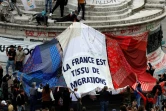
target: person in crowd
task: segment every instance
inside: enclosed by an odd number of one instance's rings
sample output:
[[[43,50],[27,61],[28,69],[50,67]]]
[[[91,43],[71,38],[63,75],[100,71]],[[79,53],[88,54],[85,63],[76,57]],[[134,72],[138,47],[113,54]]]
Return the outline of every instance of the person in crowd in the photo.
[[[8,70],[11,64],[13,72],[15,71],[15,67],[14,63],[16,54],[16,52],[14,48],[16,48],[12,45],[11,45],[9,50],[9,52],[7,47],[6,52],[7,57],[8,55],[8,59],[6,69],[6,73],[9,74],[9,71]]]
[[[22,14],[16,3],[17,3],[17,0],[11,0],[10,4],[9,2],[10,6],[12,12],[16,7],[18,15],[22,16]]]
[[[16,53],[15,60],[15,70],[17,70],[21,72],[23,68],[23,63],[25,56],[25,54],[21,46],[18,46]]]
[[[154,99],[150,93],[148,93],[147,92],[146,97],[140,92],[136,89],[136,90],[140,95],[143,100],[144,106],[147,111],[150,111],[151,108],[153,108],[153,106],[155,103],[155,97]]]
[[[145,107],[141,105],[141,106],[138,107],[138,111],[145,111]]]
[[[159,77],[159,82],[161,82],[166,81],[166,74],[161,74]]]
[[[97,94],[100,94],[100,103],[101,111],[108,111],[109,99],[111,94],[108,90],[108,87],[107,86],[103,86],[105,87],[100,91],[96,91]]]
[[[19,88],[17,84],[14,84],[13,87],[12,91],[11,89],[13,96],[13,98],[12,103],[14,107],[14,110],[17,111],[16,96],[17,97],[19,90]]]
[[[42,107],[43,109],[47,108],[50,109],[50,104],[51,106],[50,100],[54,101],[55,100],[53,96],[52,90],[49,88],[49,84],[46,84],[43,89],[42,92]]]
[[[131,106],[132,101],[131,100],[132,91],[133,91],[130,86],[127,86],[126,91],[125,89],[123,93],[124,95],[124,100],[123,98],[124,104],[126,104],[127,106]]]
[[[43,22],[44,22],[45,25],[48,26],[48,16],[46,15],[46,11],[44,9],[42,12],[37,14],[36,16],[36,20],[38,24],[37,25],[37,26],[42,24],[40,23]]]
[[[71,108],[75,111],[79,111],[79,106],[78,108],[80,101],[81,103],[81,97],[80,93],[79,93],[77,88],[75,88],[73,92],[72,91],[70,95],[71,101]]]
[[[70,104],[70,89],[68,88],[60,87],[58,87],[57,90],[57,94],[59,91],[59,96],[58,100],[59,98],[58,103],[60,107],[60,111],[69,111],[70,106],[69,108]],[[62,89],[60,92],[60,88]]]
[[[141,97],[137,91],[134,91],[135,97],[137,101],[137,105],[139,108],[140,104]],[[142,93],[142,91],[141,84],[139,83],[137,83],[136,90],[137,90]]]
[[[18,94],[16,98],[17,107],[17,111],[20,111],[25,110],[25,97],[23,93],[23,91],[19,90]]]
[[[154,86],[152,90],[152,94],[155,96],[156,94],[156,100],[157,98],[155,105],[161,107],[161,101],[162,89],[160,85],[159,86],[159,81],[157,81],[155,86]]]
[[[42,109],[42,94],[43,88],[43,84],[40,84],[38,88],[37,87],[36,98],[37,100],[35,109]]]
[[[0,87],[2,83],[3,73],[3,69],[1,65],[0,66]]]
[[[4,100],[1,101],[2,110],[4,111],[8,111],[8,106],[6,101]]]
[[[64,18],[59,18],[55,19],[57,23],[58,22],[63,22],[70,21],[75,22],[79,22],[79,19],[77,18],[78,14],[78,11],[76,10],[74,11],[73,11],[69,14],[63,17]]]
[[[82,20],[85,20],[85,16],[84,18],[85,12],[85,8],[86,0],[78,0],[78,15],[79,15],[81,8],[82,10]]]
[[[9,74],[6,74],[2,79],[2,83],[3,81],[2,86],[3,96],[5,100],[8,100],[8,80],[12,78],[11,77]]]
[[[71,99],[70,101],[70,92],[69,88],[65,88],[62,94],[63,96],[63,111],[69,111],[70,103]]]
[[[160,83],[160,85],[162,89],[162,94],[161,97],[162,95],[162,100],[166,100],[166,81],[164,81]]]
[[[32,86],[30,89],[30,111],[35,111],[36,97],[35,99],[36,87],[36,83],[34,82],[33,81]]]
[[[14,108],[11,102],[12,101],[7,101],[8,105],[8,111],[14,111]]]
[[[127,111],[127,109],[125,105],[121,105],[123,106],[120,106],[120,111]]]
[[[47,14],[48,10],[48,5],[49,7],[49,13],[51,13],[52,9],[52,0],[45,0],[45,10]]]
[[[52,15],[58,6],[60,6],[61,16],[62,18],[64,14],[64,6],[67,5],[68,0],[57,0],[55,5],[52,10],[50,14],[51,17]],[[54,1],[55,1],[56,0],[54,0]]]
[[[145,70],[153,76],[153,74],[155,70],[155,69],[151,64],[149,61],[147,69],[148,67],[148,70]]]

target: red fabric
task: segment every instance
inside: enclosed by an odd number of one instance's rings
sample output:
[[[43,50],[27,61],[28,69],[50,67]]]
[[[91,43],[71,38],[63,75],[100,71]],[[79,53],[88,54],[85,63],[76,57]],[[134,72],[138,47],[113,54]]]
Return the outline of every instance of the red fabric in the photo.
[[[156,82],[156,79],[151,76],[150,74],[146,73],[147,63],[146,54],[146,50],[148,33],[147,32],[136,36],[118,36],[105,34],[107,38],[107,49],[109,65],[113,81],[114,87],[117,88],[123,87],[127,85],[131,85],[132,87],[136,81],[137,80],[141,82],[147,83],[151,83],[152,84]],[[147,88],[146,87],[146,91],[152,89]]]
[[[156,100],[153,98],[147,98],[140,92],[138,92],[142,98],[143,100],[143,101],[145,107],[147,103],[147,101],[151,103],[155,104]]]

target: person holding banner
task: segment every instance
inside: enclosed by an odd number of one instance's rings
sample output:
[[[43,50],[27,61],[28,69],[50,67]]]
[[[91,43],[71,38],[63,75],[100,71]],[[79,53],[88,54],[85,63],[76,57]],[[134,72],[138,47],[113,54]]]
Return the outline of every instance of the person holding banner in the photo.
[[[81,101],[80,102],[81,96],[79,92],[78,94],[78,89],[76,87],[73,92],[71,92],[70,96],[72,103],[71,104],[71,108],[75,109],[73,110],[75,111],[79,111],[79,104]]]
[[[11,45],[9,50],[9,52],[7,47],[6,52],[7,57],[8,55],[8,59],[6,69],[6,73],[9,74],[9,71],[8,70],[11,64],[13,72],[15,71],[15,66],[14,62],[15,60],[16,52],[14,48],[16,48],[12,45]]]
[[[103,86],[105,87],[100,91],[97,90],[96,93],[99,94],[100,94],[100,101],[101,111],[108,111],[109,99],[111,94],[108,90],[108,87],[107,86]]]

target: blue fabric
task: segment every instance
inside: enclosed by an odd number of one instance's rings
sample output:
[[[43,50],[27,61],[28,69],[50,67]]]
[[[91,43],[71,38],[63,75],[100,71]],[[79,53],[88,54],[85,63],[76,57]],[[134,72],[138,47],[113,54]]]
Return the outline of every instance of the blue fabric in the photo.
[[[41,13],[43,17],[44,16],[46,15],[46,11],[42,11]]]
[[[134,94],[136,98],[137,99],[141,98],[140,94],[139,94],[135,89]],[[138,87],[136,87],[137,90],[142,93],[142,89]]]
[[[62,51],[60,47],[59,42],[55,39],[52,40],[44,44],[37,46],[36,47],[32,54],[27,61],[27,62],[24,66],[23,74],[22,72],[19,72],[17,73],[20,80],[22,80],[23,87],[28,96],[29,96],[29,90],[31,86],[32,82],[36,82],[37,87],[39,87],[39,83],[40,84],[46,85],[48,83],[50,87],[53,87],[61,85],[62,86],[66,87],[66,84],[64,78],[63,79],[60,65],[61,66],[62,55],[61,51]],[[62,83],[59,83],[60,82]]]

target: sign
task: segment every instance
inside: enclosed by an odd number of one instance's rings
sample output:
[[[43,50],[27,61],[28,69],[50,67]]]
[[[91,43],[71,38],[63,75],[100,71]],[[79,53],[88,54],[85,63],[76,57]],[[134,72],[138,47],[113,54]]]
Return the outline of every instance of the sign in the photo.
[[[29,56],[32,52],[34,47],[37,45],[41,44],[43,42],[32,42],[28,41],[18,40],[7,38],[0,37],[0,41],[4,41],[0,43],[0,61],[3,62],[7,62],[8,58],[6,55],[6,50],[9,46],[10,48],[10,45],[14,45],[16,47],[21,46],[23,49],[26,56],[24,63],[26,61]]]
[[[35,1],[36,0],[22,0],[22,2],[24,6],[24,8],[26,11],[36,8]]]
[[[104,86],[108,86],[109,88],[113,88],[111,75],[109,70],[107,57],[106,48],[105,35],[102,34],[96,30],[88,26],[81,23],[74,23],[56,38],[58,39],[58,40],[63,50],[63,57],[62,72],[66,82],[67,86],[73,90],[74,88],[78,88],[79,93],[87,93],[93,90],[98,87],[103,88]]]

